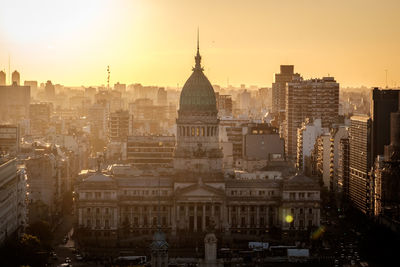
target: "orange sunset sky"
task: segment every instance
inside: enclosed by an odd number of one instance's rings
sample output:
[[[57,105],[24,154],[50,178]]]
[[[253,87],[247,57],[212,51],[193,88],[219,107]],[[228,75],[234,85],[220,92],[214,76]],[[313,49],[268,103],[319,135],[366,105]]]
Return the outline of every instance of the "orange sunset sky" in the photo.
[[[8,71],[8,59],[10,54],[12,71],[16,69],[21,72],[21,80],[37,80],[41,82],[48,80],[70,86],[105,84],[107,77],[106,68],[110,64],[112,84],[119,82],[130,84],[139,82],[146,85],[181,86],[190,74],[196,47],[196,30],[200,26],[200,47],[206,74],[212,83],[226,86],[228,78],[231,85],[245,85],[271,86],[274,72],[279,72],[279,64],[295,64],[295,70],[307,78],[332,75],[344,86],[385,86],[385,69],[388,69],[388,86],[400,85],[400,0],[334,0],[249,0],[245,1],[225,0],[158,0],[132,1],[114,0],[106,1],[100,0],[38,1],[0,0],[0,69]]]

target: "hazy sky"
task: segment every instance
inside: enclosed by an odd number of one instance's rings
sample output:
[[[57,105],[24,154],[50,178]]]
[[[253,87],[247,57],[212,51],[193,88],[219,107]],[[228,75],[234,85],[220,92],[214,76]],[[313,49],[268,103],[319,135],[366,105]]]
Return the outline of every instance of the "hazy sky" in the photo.
[[[279,72],[279,64],[295,64],[295,70],[307,78],[332,75],[344,86],[385,86],[385,69],[387,69],[389,86],[400,85],[400,0],[394,0],[249,0],[245,1],[225,0],[158,0],[131,1],[115,0],[106,1],[96,0],[62,1],[0,0],[0,69],[8,70],[8,56],[11,55],[11,69],[20,71],[22,80],[37,80],[41,82],[49,79],[56,83],[75,86],[106,84],[106,69],[109,64],[111,71],[111,84],[118,82],[130,84],[136,82],[148,85],[182,86],[190,74],[196,47],[196,28],[200,26],[200,47],[206,74],[213,84],[226,85],[229,77],[229,84],[238,85],[242,83],[248,85],[271,86],[274,72]]]

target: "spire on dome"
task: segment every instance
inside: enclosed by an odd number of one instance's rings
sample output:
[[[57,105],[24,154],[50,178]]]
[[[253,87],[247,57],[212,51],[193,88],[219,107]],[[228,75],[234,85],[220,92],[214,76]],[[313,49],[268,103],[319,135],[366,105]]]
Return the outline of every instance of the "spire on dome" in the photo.
[[[195,68],[194,66],[193,70],[199,70],[203,71],[203,68],[201,66],[201,57],[199,51],[199,29],[198,27],[197,34],[197,53],[195,57]]]

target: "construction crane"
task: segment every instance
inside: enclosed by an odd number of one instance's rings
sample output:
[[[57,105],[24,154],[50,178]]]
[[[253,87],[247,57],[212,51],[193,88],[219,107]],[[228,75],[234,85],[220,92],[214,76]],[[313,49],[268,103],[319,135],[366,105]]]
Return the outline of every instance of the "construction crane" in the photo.
[[[107,75],[108,73],[107,82],[107,89],[110,90],[109,81],[110,83],[110,68],[111,67],[107,66]]]

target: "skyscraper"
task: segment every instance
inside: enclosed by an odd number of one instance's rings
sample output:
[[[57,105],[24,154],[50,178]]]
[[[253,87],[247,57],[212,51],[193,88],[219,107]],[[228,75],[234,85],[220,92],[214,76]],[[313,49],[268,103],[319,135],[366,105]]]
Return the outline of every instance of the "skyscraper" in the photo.
[[[20,74],[19,72],[15,70],[12,74],[12,83],[14,83],[14,82],[18,85],[20,85]]]
[[[391,113],[397,111],[399,107],[398,101],[399,95],[400,90],[385,90],[377,88],[374,88],[371,93],[371,108],[372,130],[372,160],[374,161],[377,155],[383,155],[385,146],[390,144],[390,121]]]
[[[368,214],[371,210],[371,193],[372,195],[370,177],[369,173],[371,169],[371,119],[367,116],[352,116],[349,135],[349,148],[350,152],[349,163],[349,198],[355,207],[364,213]]]
[[[296,79],[300,78],[300,74],[296,73],[294,73],[294,65],[281,65],[280,68],[280,73],[275,74],[275,77],[274,82],[272,85],[272,112],[274,113],[285,112],[286,106],[286,89],[287,83],[291,82]]]
[[[6,85],[6,73],[4,71],[0,71],[0,86],[2,86]]]
[[[301,127],[302,123],[306,118],[314,119],[321,118],[321,126],[324,128],[329,128],[337,120],[339,108],[339,85],[333,77],[325,77],[321,79],[316,79],[304,80],[300,79],[297,81],[289,82],[286,91],[286,120],[284,132],[286,156],[295,160],[297,151],[297,129]]]

